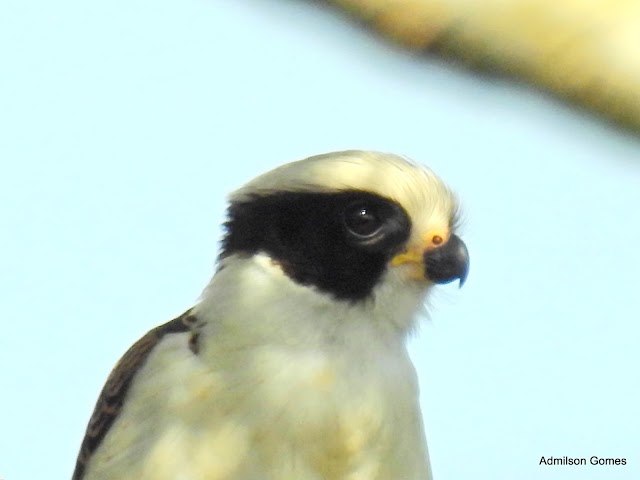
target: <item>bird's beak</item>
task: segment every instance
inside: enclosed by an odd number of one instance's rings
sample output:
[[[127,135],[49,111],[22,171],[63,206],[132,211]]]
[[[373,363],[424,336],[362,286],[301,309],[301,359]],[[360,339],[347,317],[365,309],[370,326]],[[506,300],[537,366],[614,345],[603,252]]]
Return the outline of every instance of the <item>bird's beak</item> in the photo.
[[[407,264],[411,265],[410,276],[417,280],[427,280],[439,284],[444,284],[459,280],[460,287],[465,283],[469,269],[469,255],[466,245],[457,235],[451,234],[445,242],[441,242],[442,237],[438,235],[427,235],[428,240],[422,246],[411,249],[398,255],[392,259],[392,265],[397,266]],[[440,240],[434,242],[436,238]]]
[[[469,256],[467,248],[464,242],[457,236],[452,234],[446,243],[437,248],[425,251],[423,258],[426,277],[435,283],[440,284],[444,284],[449,283],[458,279],[460,288],[465,283],[469,269]]]

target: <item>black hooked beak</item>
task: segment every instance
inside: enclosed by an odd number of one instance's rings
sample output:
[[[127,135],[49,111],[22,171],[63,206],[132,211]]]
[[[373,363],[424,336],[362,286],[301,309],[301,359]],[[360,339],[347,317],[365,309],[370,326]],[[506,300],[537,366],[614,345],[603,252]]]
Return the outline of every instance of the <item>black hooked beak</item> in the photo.
[[[435,283],[440,284],[446,284],[458,279],[460,288],[464,284],[468,274],[469,268],[469,254],[465,243],[457,236],[452,234],[447,242],[435,249],[425,252],[423,259],[424,263],[426,277]]]

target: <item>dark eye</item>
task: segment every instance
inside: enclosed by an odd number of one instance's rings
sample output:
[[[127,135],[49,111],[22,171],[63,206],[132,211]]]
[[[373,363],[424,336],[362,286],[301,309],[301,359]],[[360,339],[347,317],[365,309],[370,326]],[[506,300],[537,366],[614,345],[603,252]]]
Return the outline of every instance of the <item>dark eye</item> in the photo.
[[[365,203],[359,203],[347,207],[344,213],[344,224],[349,231],[359,237],[365,238],[372,236],[378,232],[382,226],[383,222],[378,213],[376,208]]]

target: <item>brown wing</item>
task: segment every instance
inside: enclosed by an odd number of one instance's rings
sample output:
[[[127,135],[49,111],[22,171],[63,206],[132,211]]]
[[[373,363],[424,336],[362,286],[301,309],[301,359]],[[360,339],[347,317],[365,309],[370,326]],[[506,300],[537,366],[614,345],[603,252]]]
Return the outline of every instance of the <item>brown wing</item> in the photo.
[[[103,440],[120,412],[133,378],[144,364],[153,349],[166,334],[193,331],[189,346],[197,354],[197,333],[194,329],[196,319],[189,310],[177,318],[151,330],[138,341],[123,355],[110,374],[101,392],[90,420],[81,446],[72,480],[82,480],[86,467],[91,457]]]

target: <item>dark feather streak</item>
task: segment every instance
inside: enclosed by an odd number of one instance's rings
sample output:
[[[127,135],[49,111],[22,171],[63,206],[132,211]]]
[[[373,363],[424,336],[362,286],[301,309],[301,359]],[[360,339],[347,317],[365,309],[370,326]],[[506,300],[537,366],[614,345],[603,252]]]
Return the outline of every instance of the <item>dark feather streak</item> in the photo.
[[[151,330],[133,345],[123,356],[111,372],[101,392],[90,420],[79,452],[72,480],[81,480],[84,475],[88,462],[105,437],[121,410],[131,383],[137,373],[144,364],[153,349],[165,335],[174,333],[193,332],[189,340],[189,348],[196,355],[198,351],[198,334],[195,330],[197,322],[196,318],[190,310],[175,319]]]

